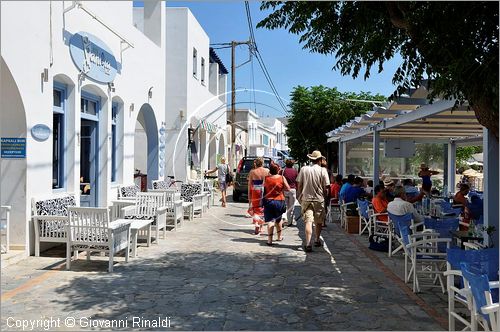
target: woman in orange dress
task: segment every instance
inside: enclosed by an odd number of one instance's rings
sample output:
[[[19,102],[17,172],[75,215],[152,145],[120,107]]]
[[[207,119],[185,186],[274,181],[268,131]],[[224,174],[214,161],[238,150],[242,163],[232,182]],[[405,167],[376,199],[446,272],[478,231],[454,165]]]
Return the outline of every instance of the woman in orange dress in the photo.
[[[264,223],[264,210],[262,202],[264,191],[264,186],[263,186],[265,177],[269,174],[269,170],[263,167],[263,158],[257,158],[254,162],[254,168],[250,172],[248,176],[248,191],[249,207],[248,212],[251,217],[252,215],[252,222],[255,226],[255,235],[260,234],[262,230],[262,226]]]

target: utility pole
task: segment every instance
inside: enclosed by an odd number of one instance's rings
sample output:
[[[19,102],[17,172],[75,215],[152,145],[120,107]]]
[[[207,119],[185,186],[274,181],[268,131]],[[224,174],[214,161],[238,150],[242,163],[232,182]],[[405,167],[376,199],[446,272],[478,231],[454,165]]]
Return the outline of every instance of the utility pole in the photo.
[[[235,92],[236,88],[235,73],[237,67],[235,63],[235,50],[236,46],[245,44],[249,45],[253,42],[249,41],[240,42],[236,41],[231,41],[231,102],[231,155],[230,153],[228,164],[233,165],[232,169],[236,168],[236,153],[235,148],[236,130],[236,126],[235,122],[236,118],[235,116],[236,94]]]

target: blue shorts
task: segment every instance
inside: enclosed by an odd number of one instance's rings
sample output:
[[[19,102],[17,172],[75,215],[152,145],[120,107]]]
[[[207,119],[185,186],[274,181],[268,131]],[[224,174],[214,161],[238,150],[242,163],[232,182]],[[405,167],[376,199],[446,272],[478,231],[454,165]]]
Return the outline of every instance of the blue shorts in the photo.
[[[284,209],[285,205],[285,201],[283,200],[266,200],[264,204],[264,218],[265,222],[271,222],[273,221],[280,222],[283,214],[281,211]]]

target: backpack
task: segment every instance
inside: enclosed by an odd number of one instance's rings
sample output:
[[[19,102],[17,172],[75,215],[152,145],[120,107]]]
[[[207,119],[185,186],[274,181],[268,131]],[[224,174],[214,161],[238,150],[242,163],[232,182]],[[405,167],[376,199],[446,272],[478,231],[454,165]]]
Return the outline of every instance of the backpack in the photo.
[[[389,250],[389,241],[388,237],[384,236],[376,235],[370,235],[369,240],[369,249],[377,251],[386,252],[390,251]]]

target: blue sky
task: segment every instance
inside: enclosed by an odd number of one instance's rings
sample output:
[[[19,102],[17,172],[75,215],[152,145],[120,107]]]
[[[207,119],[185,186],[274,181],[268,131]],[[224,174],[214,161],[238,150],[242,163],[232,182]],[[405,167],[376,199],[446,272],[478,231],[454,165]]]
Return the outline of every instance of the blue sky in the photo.
[[[289,34],[285,29],[271,30],[254,28],[257,46],[273,81],[281,97],[288,100],[293,87],[300,85],[305,86],[322,85],[330,87],[336,87],[341,91],[351,91],[355,92],[366,91],[389,96],[395,89],[391,82],[394,72],[402,59],[392,60],[384,65],[384,71],[380,74],[372,71],[371,77],[365,82],[361,76],[354,80],[349,76],[343,76],[338,72],[331,70],[335,63],[334,57],[316,54],[303,49],[299,43],[297,35]],[[210,43],[224,43],[232,40],[241,41],[248,40],[249,34],[244,1],[169,1],[166,6],[175,7],[188,7],[197,19],[210,38]],[[260,116],[283,116],[284,114],[275,97],[264,93],[255,92],[255,101],[270,106],[256,105],[256,110]],[[252,89],[252,66],[249,62],[236,70],[236,87]],[[271,92],[271,90],[256,60],[254,60],[253,68],[255,85],[255,89]],[[260,1],[250,1],[250,7],[254,26],[266,16],[266,12],[259,11]],[[230,72],[231,60],[230,48],[215,50]],[[237,64],[245,62],[249,57],[248,46],[238,46],[236,53]],[[254,97],[252,92],[242,92],[237,94],[237,102],[252,101]],[[253,104],[237,104],[238,108],[254,108]],[[228,79],[228,91],[230,87]]]

